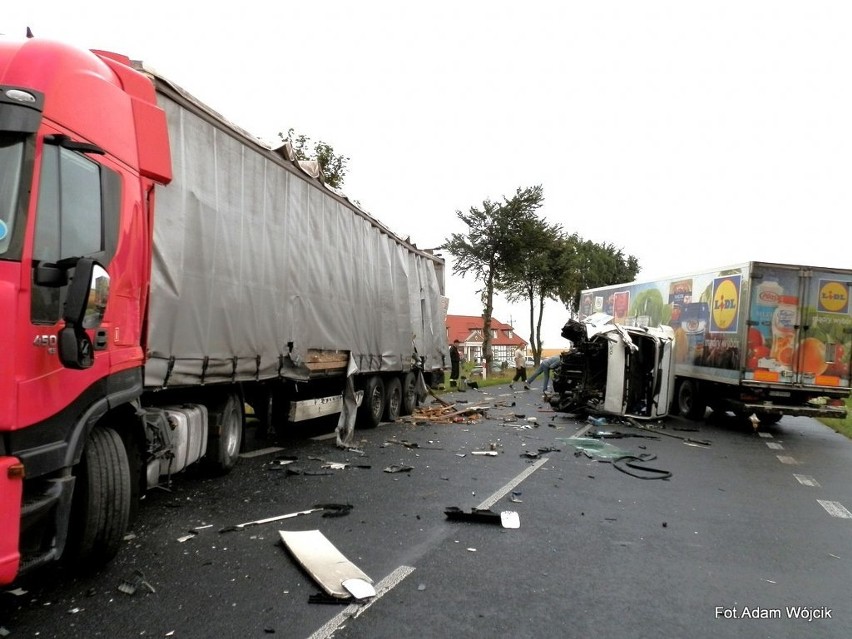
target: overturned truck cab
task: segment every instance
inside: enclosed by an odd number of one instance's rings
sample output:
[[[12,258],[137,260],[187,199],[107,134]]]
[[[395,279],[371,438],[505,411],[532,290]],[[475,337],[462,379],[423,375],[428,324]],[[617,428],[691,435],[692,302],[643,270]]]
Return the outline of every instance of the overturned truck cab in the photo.
[[[660,418],[668,414],[674,383],[673,353],[674,331],[668,326],[654,327],[626,326],[613,323],[611,316],[599,313],[588,317],[584,321],[571,320],[563,327],[562,336],[574,343],[574,348],[563,353],[560,366],[556,369],[553,384],[554,393],[550,398],[550,404],[556,411],[600,413],[646,419]]]

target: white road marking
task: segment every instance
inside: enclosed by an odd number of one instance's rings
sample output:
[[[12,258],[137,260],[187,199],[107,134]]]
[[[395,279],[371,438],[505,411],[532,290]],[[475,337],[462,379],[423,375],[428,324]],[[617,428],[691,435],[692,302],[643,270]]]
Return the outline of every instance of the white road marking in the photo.
[[[759,433],[758,431],[758,435],[763,438],[773,438],[773,435],[770,433],[760,431]]]
[[[490,497],[475,508],[479,509],[488,509],[508,493],[530,475],[537,470],[543,465],[549,461],[549,458],[544,457],[537,461],[518,475],[502,488],[497,491]]]
[[[774,450],[783,450],[783,445],[779,443],[775,442],[766,442],[767,447]]]
[[[819,483],[812,477],[807,475],[794,474],[792,475],[803,485],[811,487],[821,487]]]
[[[838,518],[852,519],[852,513],[841,504],[839,502],[822,500],[817,500],[824,509],[831,515]]]
[[[348,620],[357,618],[382,596],[387,593],[416,569],[406,566],[400,566],[375,586],[376,595],[367,602],[362,604],[351,604],[311,635],[308,639],[329,639],[338,628]]]
[[[791,456],[777,455],[777,457],[781,463],[793,465],[798,465],[799,462],[792,457]]]
[[[243,453],[238,456],[241,458],[251,458],[270,454],[284,450],[283,448],[279,447],[270,447],[266,448],[253,451],[247,453]]]

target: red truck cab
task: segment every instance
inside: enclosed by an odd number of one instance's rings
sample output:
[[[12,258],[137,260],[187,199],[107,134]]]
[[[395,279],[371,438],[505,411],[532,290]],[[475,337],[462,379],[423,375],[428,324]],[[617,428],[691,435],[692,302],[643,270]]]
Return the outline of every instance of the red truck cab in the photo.
[[[144,321],[150,270],[153,185],[171,180],[169,142],[164,112],[157,106],[151,80],[132,69],[129,59],[109,53],[83,51],[50,41],[31,39],[21,42],[0,42],[0,309],[0,331],[7,337],[0,353],[0,584],[10,583],[20,573],[58,557],[75,536],[71,500],[86,499],[80,464],[106,463],[83,452],[94,425],[114,405],[130,402],[141,393],[145,348]]]

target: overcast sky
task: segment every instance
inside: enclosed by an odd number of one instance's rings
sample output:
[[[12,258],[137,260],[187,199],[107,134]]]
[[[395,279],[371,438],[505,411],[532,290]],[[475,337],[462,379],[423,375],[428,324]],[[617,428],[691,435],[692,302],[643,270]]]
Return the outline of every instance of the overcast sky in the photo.
[[[540,214],[588,240],[611,243],[639,259],[642,279],[689,273],[755,259],[851,269],[852,203],[852,1],[608,1],[444,2],[361,1],[197,3],[33,0],[7,4],[0,15],[0,32],[7,38],[22,38],[28,25],[37,37],[63,40],[88,48],[113,50],[140,59],[258,137],[273,143],[288,128],[328,143],[351,160],[343,191],[390,228],[423,248],[439,246],[450,233],[465,231],[455,212],[515,193],[516,188],[542,184],[545,198]],[[448,257],[447,293],[452,314],[481,314],[476,283],[451,275],[452,257]],[[545,312],[544,346],[561,347],[565,311],[555,302]],[[528,307],[498,300],[494,316],[529,335]]]

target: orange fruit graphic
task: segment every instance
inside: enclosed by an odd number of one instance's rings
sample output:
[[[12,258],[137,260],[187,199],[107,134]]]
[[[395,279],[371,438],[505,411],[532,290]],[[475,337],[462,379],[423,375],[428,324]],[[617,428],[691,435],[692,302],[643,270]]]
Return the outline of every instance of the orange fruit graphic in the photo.
[[[820,375],[826,370],[827,366],[825,359],[826,350],[825,345],[822,341],[816,338],[810,337],[803,340],[798,347],[795,357],[795,361],[799,364],[801,373],[811,373],[815,375]]]

